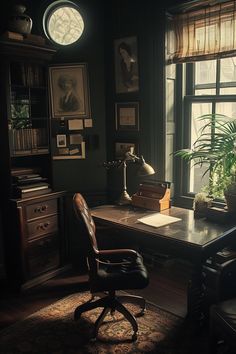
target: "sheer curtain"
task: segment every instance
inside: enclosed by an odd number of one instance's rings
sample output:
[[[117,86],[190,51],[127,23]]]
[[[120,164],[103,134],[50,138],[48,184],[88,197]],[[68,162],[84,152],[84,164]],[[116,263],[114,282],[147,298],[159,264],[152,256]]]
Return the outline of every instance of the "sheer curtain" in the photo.
[[[171,26],[168,37],[173,43],[168,43],[168,48],[172,48],[171,52],[168,53],[168,59],[175,63],[193,61],[206,60],[236,55],[236,1],[228,1],[223,3],[211,6],[207,6],[200,9],[180,14],[174,15],[169,23],[171,22]]]

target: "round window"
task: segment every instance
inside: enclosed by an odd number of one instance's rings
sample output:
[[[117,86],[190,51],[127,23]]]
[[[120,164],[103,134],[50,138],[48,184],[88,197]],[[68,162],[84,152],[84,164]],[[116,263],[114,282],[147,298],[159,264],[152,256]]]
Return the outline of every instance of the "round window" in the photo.
[[[49,5],[46,10],[43,17],[43,25],[44,31],[46,35],[50,40],[59,45],[66,46],[76,42],[81,36],[83,32],[84,28],[84,22],[77,5],[72,2],[63,0],[58,0]]]

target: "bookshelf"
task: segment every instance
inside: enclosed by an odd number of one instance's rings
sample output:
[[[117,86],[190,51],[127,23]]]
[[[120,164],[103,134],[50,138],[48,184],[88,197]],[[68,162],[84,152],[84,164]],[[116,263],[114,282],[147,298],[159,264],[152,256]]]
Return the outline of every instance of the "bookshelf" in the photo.
[[[30,42],[24,40],[0,39],[0,73],[1,77],[0,88],[0,161],[1,169],[0,180],[2,200],[2,215],[5,268],[8,280],[17,287],[26,287],[46,279],[56,273],[63,266],[66,252],[63,217],[63,207],[64,191],[53,191],[51,166],[47,77],[48,65],[55,53],[55,49],[49,46]]]
[[[3,192],[5,201],[15,197],[14,192],[14,187],[12,181],[12,172],[17,168],[34,168],[41,174],[43,178],[47,178],[49,185],[52,182],[51,167],[48,102],[48,90],[47,79],[48,65],[56,51],[52,46],[33,44],[23,40],[6,40],[0,39],[0,49],[2,54],[0,60],[0,72],[1,76],[0,93],[1,102],[0,109],[1,148],[0,155],[0,161],[4,168],[4,172],[0,177],[1,184],[4,188]]]

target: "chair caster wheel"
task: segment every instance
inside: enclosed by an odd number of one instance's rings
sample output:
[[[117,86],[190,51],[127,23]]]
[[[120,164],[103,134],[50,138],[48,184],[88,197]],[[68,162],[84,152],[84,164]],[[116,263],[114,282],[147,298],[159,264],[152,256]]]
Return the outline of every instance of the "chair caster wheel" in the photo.
[[[114,316],[115,314],[115,310],[111,310],[110,313],[111,316]]]
[[[144,315],[146,311],[145,307],[144,309],[141,310],[136,316],[136,317],[140,317]]]
[[[94,343],[95,341],[96,343],[97,339],[96,337],[92,337],[91,339],[90,337],[90,342]]]
[[[132,341],[136,341],[137,339],[137,333],[134,333],[132,336]]]

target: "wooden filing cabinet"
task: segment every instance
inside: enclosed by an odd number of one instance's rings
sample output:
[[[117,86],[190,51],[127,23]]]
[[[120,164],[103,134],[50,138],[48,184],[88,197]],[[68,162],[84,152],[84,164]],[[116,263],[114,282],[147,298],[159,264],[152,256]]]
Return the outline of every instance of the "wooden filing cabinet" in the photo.
[[[68,250],[64,227],[64,192],[54,192],[31,198],[23,199],[10,200],[9,229],[8,241],[6,245],[7,257],[7,270],[8,278],[16,285],[25,288],[35,285],[55,275],[65,268],[67,261],[67,256]],[[14,223],[10,223],[11,216]]]

